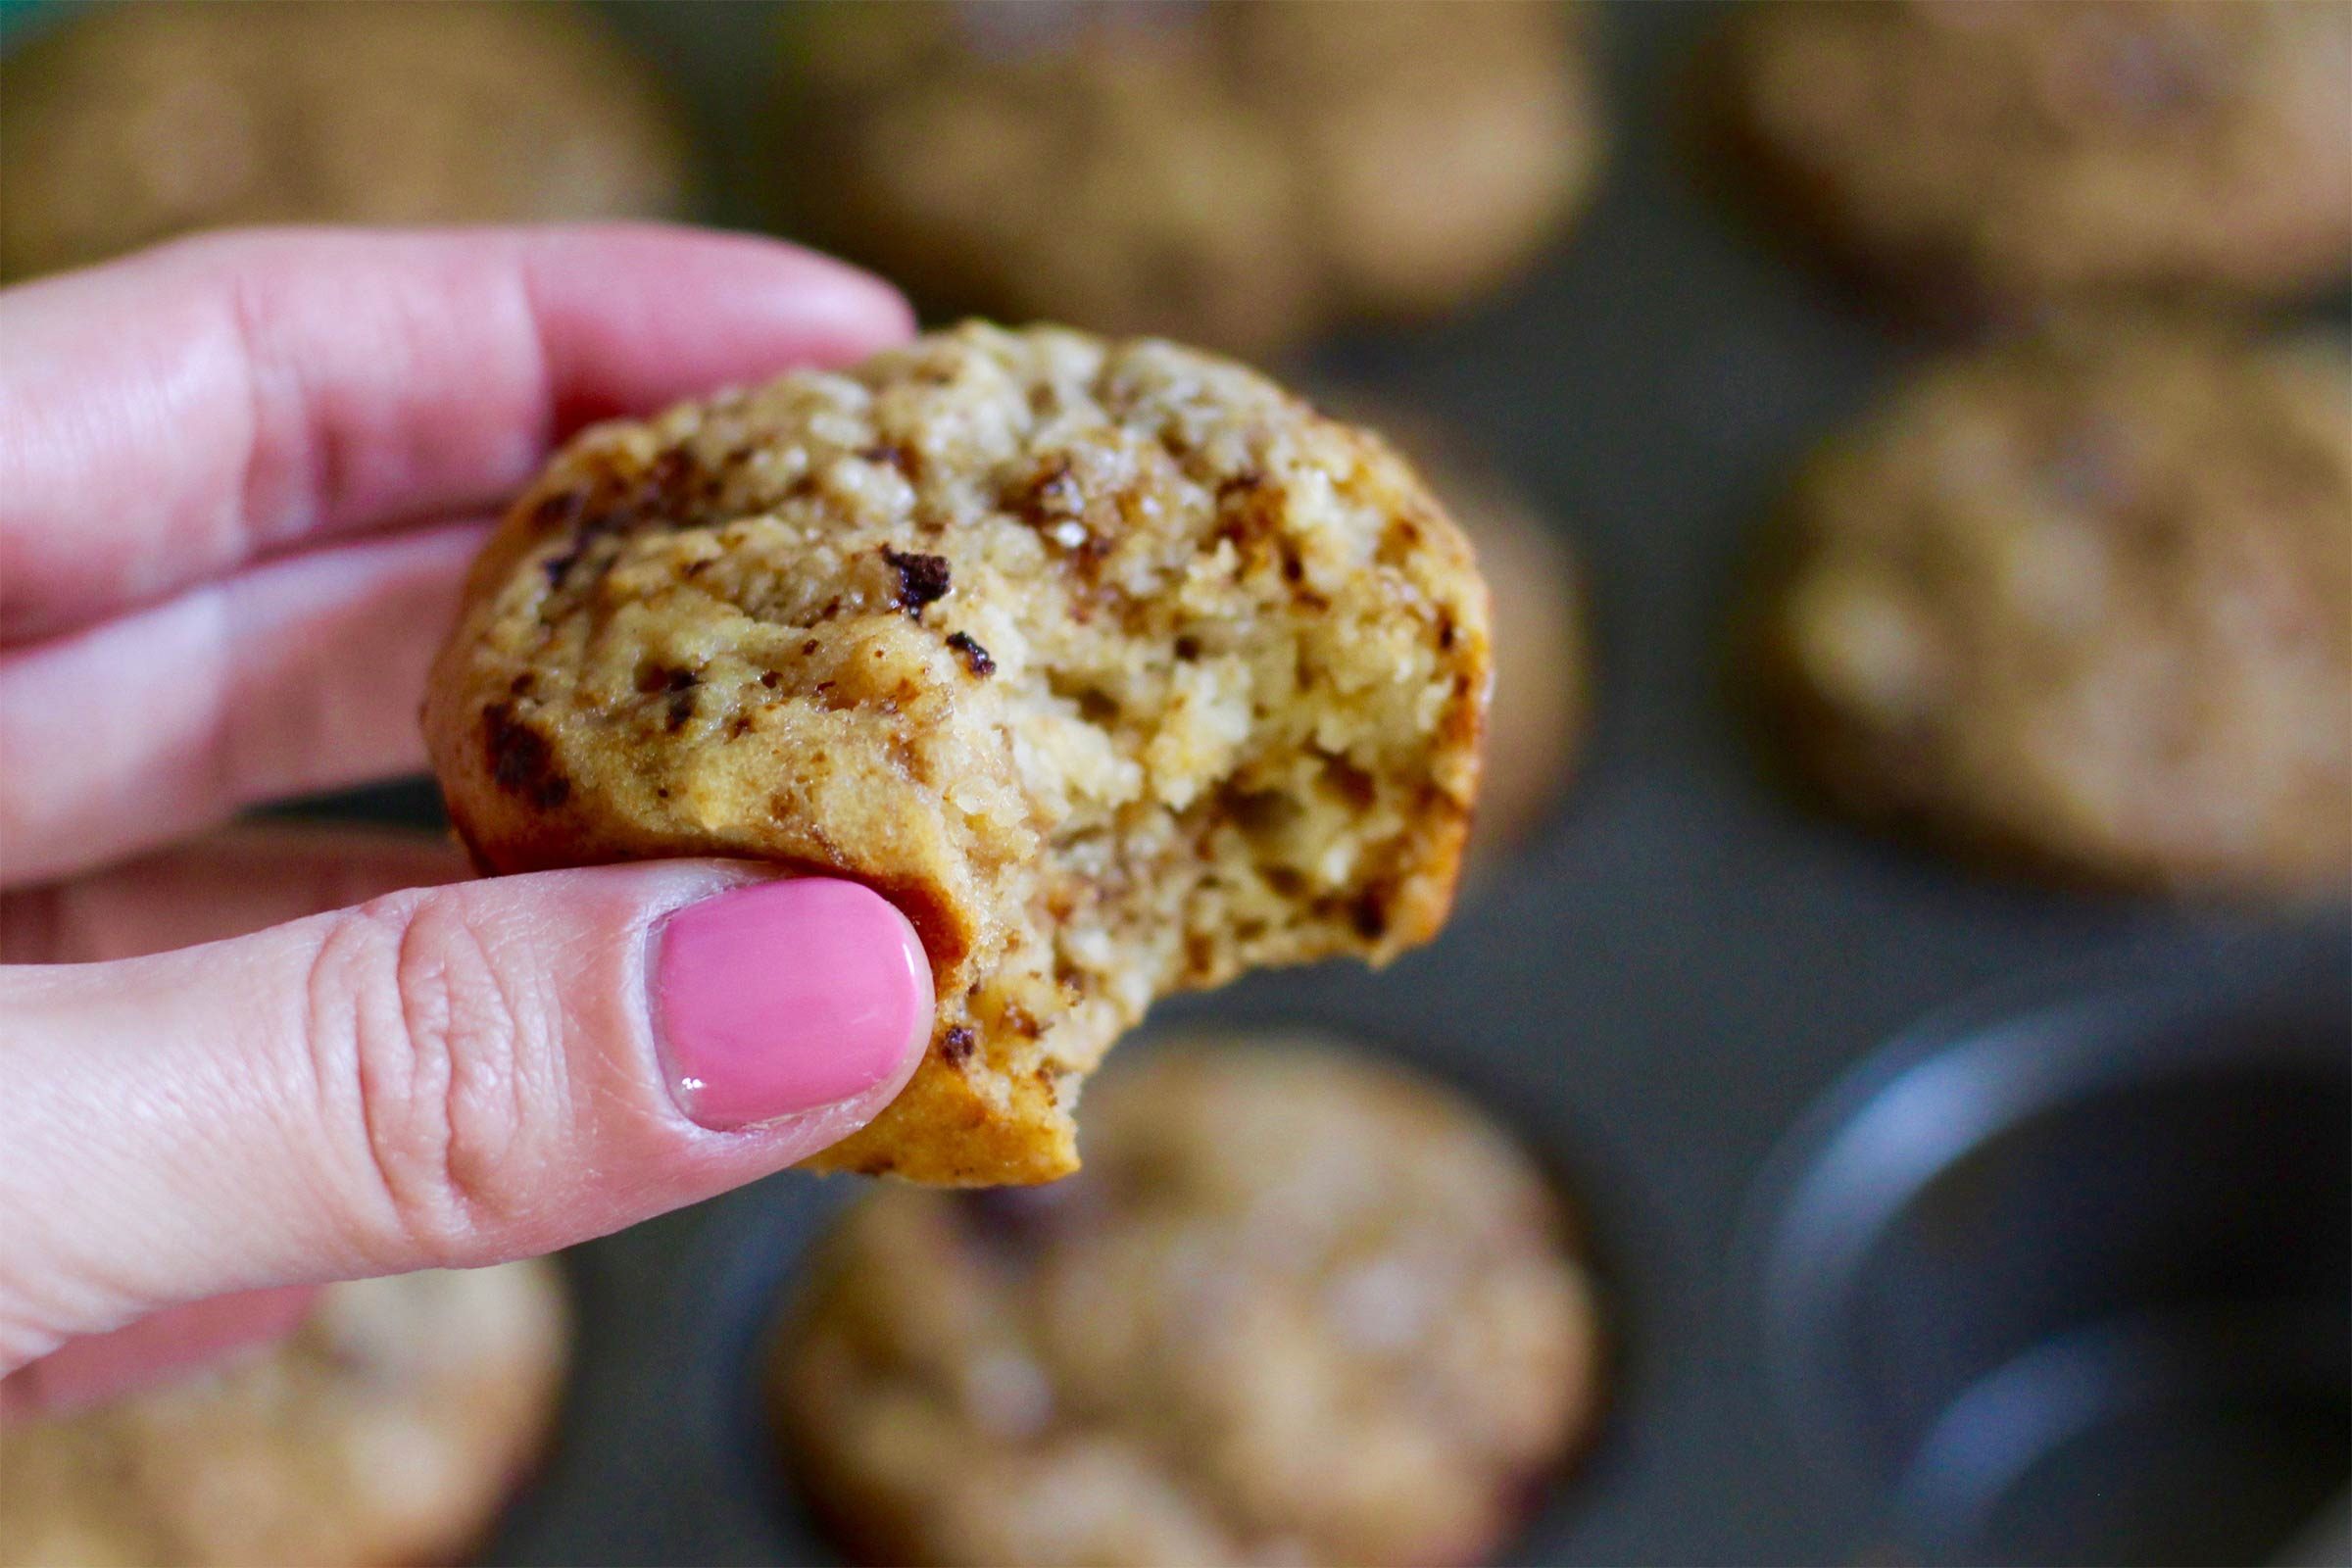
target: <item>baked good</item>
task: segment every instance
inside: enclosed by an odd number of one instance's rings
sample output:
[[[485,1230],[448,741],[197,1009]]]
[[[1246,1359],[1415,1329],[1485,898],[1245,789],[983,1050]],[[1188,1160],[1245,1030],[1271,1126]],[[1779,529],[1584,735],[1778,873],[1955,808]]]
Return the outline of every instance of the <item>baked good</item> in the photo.
[[[1521,490],[1461,434],[1418,411],[1388,405],[1350,389],[1315,394],[1318,407],[1375,430],[1410,460],[1470,541],[1490,593],[1494,680],[1478,805],[1467,853],[1472,868],[1491,862],[1530,835],[1560,800],[1576,771],[1592,705],[1592,654],[1582,573],[1571,548]]]
[[[1592,1287],[1566,1246],[1554,1197],[1525,1154],[1476,1109],[1417,1075],[1310,1040],[1152,1051],[1108,1073],[1088,1107],[1086,1171],[1050,1189],[966,1195],[887,1186],[864,1196],[823,1247],[770,1354],[770,1396],[791,1468],[810,1502],[863,1561],[915,1564],[1466,1563],[1495,1551],[1597,1414],[1600,1358]]]
[[[684,207],[683,146],[646,70],[584,12],[564,4],[404,3],[391,0],[221,4],[143,2],[89,7],[8,55],[0,113],[0,275],[16,277],[87,264],[183,232],[229,225],[298,221],[411,223],[676,216]]]
[[[475,567],[458,625],[429,681],[425,734],[456,826],[482,864],[498,872],[667,856],[733,855],[859,879],[897,901],[923,939],[938,983],[937,1034],[901,1098],[819,1164],[950,1184],[1047,1181],[1076,1166],[1071,1108],[1079,1079],[1159,993],[1219,984],[1250,967],[1356,953],[1378,962],[1433,936],[1446,915],[1473,797],[1490,674],[1486,597],[1463,539],[1410,470],[1374,437],[1327,419],[1247,368],[1168,344],[970,324],[879,356],[849,374],[811,372],[582,436],[518,502]]]
[[[1416,315],[1447,309],[1521,271],[1581,202],[1592,181],[1599,133],[1581,13],[1550,4],[1486,3],[1142,5],[1061,0],[1014,6],[969,3],[834,6],[792,34],[795,171],[808,221],[821,238],[946,307],[1021,320],[1045,316],[1107,333],[1152,332],[1237,351],[1267,353],[1352,315]]]
[[[1442,468],[1430,479],[1470,539],[1491,593],[1495,690],[1479,807],[1468,851],[1473,862],[1488,863],[1530,835],[1557,804],[1574,776],[1588,722],[1591,698],[1590,653],[1581,579],[1568,546],[1498,480],[1468,470]]]
[[[1761,621],[1760,664],[1792,758],[1843,807],[1871,818],[1917,824],[1962,846],[2086,878],[2129,885],[2284,893],[2344,884],[2352,867],[2352,387],[2341,352],[2147,330],[2020,343],[1933,365],[1806,468],[1788,505]]]
[[[15,1565],[248,1564],[412,1565],[456,1561],[477,1546],[542,1449],[560,1393],[567,1330],[561,1282],[552,1263],[530,1262],[472,1271],[418,1274],[331,1286],[293,1337],[94,1410],[11,1425],[0,1443],[0,1563]]]
[[[2013,6],[1963,0],[1907,0],[1891,4],[1795,3],[1752,8],[1737,24],[1727,75],[1733,123],[1776,193],[1849,262],[1943,311],[2013,313],[2048,303],[2154,295],[2214,299],[2301,295],[2352,277],[2352,135],[2346,131],[2345,83],[2352,80],[2352,8],[2333,1],[2055,0]]]

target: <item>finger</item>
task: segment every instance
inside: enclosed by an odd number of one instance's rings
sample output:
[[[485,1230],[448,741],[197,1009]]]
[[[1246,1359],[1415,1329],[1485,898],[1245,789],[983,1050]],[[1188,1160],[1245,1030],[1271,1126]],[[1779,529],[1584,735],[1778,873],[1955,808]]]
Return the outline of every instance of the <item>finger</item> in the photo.
[[[296,1328],[317,1298],[316,1287],[292,1287],[235,1294],[166,1310],[107,1334],[76,1339],[0,1380],[0,1421],[34,1414],[66,1414],[192,1371],[228,1353],[276,1342]]]
[[[910,318],[895,292],[861,272],[780,242],[646,224],[528,230],[407,231],[269,230],[197,238],[0,294],[0,635],[13,640],[51,634],[322,534],[491,507],[528,478],[559,432],[585,419],[771,374],[794,364],[852,361],[907,332]]]
[[[251,804],[415,771],[424,760],[416,717],[432,654],[454,615],[458,593],[482,530],[461,526],[363,540],[258,566],[82,631],[0,655],[0,753],[12,763],[0,777],[0,883],[15,885],[55,876],[208,826]]]
[[[929,970],[905,916],[868,889],[825,879],[746,883],[744,866],[677,861],[549,873],[407,893],[210,946],[116,962],[0,969],[9,1093],[0,1097],[0,1231],[10,1239],[0,1281],[0,1371],[166,1306],[241,1290],[539,1255],[779,1169],[847,1134],[893,1097],[921,1054],[932,1017]]]
[[[287,823],[239,824],[93,874],[0,896],[0,963],[90,962],[136,956],[229,938],[398,891],[465,881],[470,873],[461,851],[444,835],[418,831]]]
[[[238,825],[86,878],[0,899],[0,962],[101,961],[224,939],[392,892],[464,880],[468,873],[465,858],[448,837],[424,832],[286,823]],[[0,1381],[0,1421],[34,1414],[63,1414],[169,1380],[215,1358],[273,1342],[296,1328],[318,1294],[312,1286],[239,1293],[168,1309],[107,1334],[75,1339]]]

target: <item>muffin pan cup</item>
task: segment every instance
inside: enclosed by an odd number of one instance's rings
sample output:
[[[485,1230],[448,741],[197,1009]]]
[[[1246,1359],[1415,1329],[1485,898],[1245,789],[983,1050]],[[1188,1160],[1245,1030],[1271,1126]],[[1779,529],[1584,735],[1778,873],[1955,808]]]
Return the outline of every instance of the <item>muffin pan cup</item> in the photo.
[[[2239,945],[2077,973],[1954,1010],[1898,1041],[1834,1090],[1779,1157],[1755,1203],[1762,1357],[1788,1422],[1826,1473],[1881,1510],[1888,1531],[1936,1561],[2189,1562],[2267,1559],[2343,1484],[2352,1450],[2352,982],[2330,942],[2252,954]]]

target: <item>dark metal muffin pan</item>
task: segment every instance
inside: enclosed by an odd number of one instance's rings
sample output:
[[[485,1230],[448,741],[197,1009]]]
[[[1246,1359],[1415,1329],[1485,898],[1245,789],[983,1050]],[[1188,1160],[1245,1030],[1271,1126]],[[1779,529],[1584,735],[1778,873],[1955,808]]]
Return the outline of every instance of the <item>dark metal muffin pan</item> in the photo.
[[[1360,333],[1283,369],[1424,407],[1477,439],[1571,537],[1587,565],[1599,643],[1598,714],[1583,773],[1545,828],[1474,885],[1442,942],[1373,977],[1352,965],[1271,975],[1162,1008],[1154,1026],[1307,1024],[1353,1036],[1466,1088],[1571,1178],[1605,1275],[1618,1355],[1612,1414],[1589,1462],[1547,1497],[1508,1555],[1524,1562],[2246,1561],[2344,1480],[2347,1441],[2347,1073],[2352,1070],[2352,925],[2342,912],[2197,908],[2042,890],[1864,835],[1782,796],[1725,699],[1722,629],[1752,526],[1796,454],[1927,348],[1750,232],[1714,193],[1686,129],[1699,45],[1722,19],[1710,5],[1616,7],[1605,34],[1614,144],[1599,201],[1538,275],[1474,314],[1419,329]],[[584,1329],[561,1446],[487,1553],[497,1562],[827,1562],[834,1558],[774,1478],[753,1393],[756,1344],[800,1250],[856,1185],[790,1174],[571,1253]],[[761,119],[779,17],[761,5],[611,8],[671,74],[713,150],[715,216],[755,223],[771,212],[760,172],[781,154]],[[344,797],[312,810],[437,821],[420,785]]]
[[[2250,1546],[2281,1544],[2344,1484],[2352,1450],[2352,1063],[2344,1043],[2352,981],[2329,942],[2256,959],[2235,946],[2175,956],[2164,967],[2101,965],[2001,994],[1933,1020],[1860,1068],[1822,1102],[1760,1187],[1754,1205],[1764,1364],[1815,1460],[1882,1507],[1888,1532],[1944,1561],[2243,1561]]]

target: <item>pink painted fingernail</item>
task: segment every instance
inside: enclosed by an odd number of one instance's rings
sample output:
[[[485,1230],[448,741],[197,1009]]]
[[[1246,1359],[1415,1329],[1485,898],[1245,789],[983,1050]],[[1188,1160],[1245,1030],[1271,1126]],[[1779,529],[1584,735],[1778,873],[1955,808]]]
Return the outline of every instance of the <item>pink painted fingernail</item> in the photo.
[[[705,1128],[733,1129],[839,1103],[890,1079],[928,1039],[933,986],[921,944],[904,915],[884,898],[858,884],[828,879],[777,880],[736,889],[674,912],[659,933],[653,998],[670,1088],[684,1112]]]

